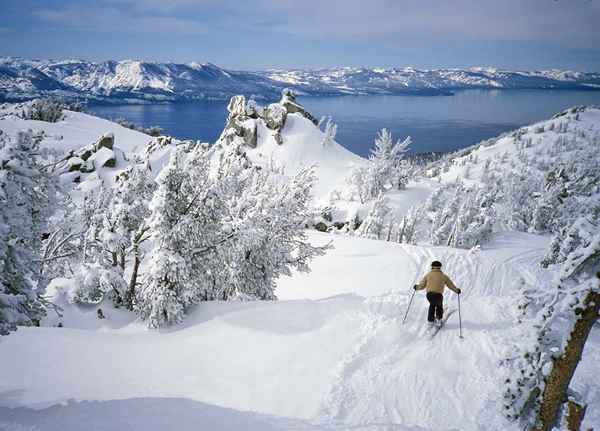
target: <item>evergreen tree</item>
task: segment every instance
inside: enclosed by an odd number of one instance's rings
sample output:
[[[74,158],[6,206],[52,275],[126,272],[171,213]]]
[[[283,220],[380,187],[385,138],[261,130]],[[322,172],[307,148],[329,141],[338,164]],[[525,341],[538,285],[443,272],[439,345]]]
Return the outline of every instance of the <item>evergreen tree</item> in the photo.
[[[217,299],[226,300],[234,298],[275,299],[275,280],[282,275],[289,275],[292,268],[308,272],[308,262],[314,257],[324,253],[327,247],[314,247],[306,242],[305,225],[313,215],[309,206],[311,190],[315,180],[313,169],[303,170],[290,180],[285,180],[278,170],[253,167],[240,146],[232,145],[222,146],[218,145],[209,149],[197,148],[189,154],[178,152],[172,155],[169,163],[157,179],[159,185],[151,204],[150,230],[153,240],[152,256],[144,274],[142,287],[137,292],[137,307],[142,317],[148,319],[150,327],[158,327],[180,322],[189,306],[200,301]]]
[[[6,335],[18,325],[31,324],[44,315],[44,309],[39,297],[44,288],[39,277],[41,265],[40,244],[50,206],[53,200],[54,189],[52,180],[40,170],[36,157],[38,143],[29,132],[21,132],[14,140],[0,134],[0,335]]]
[[[386,228],[389,226],[391,209],[388,203],[388,199],[382,194],[380,194],[377,199],[373,202],[365,219],[355,233],[359,236],[375,239],[386,239]]]
[[[377,198],[379,194],[389,189],[402,189],[407,185],[410,166],[402,160],[411,142],[410,136],[404,141],[394,143],[390,132],[385,128],[380,131],[375,140],[374,147],[371,151],[368,163],[364,166],[359,166],[352,171],[349,178],[349,183],[357,194],[361,203]]]

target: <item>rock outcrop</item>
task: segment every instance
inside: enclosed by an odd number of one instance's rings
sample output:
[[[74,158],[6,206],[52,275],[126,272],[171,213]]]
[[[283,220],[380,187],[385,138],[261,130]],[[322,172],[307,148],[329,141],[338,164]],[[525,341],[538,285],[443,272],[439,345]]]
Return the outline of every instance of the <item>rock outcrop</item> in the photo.
[[[98,168],[105,167],[109,168],[116,167],[117,159],[114,149],[115,138],[111,132],[103,135],[95,142],[77,151],[70,153],[70,157],[66,161],[67,172],[74,173],[89,173],[93,172]],[[81,175],[71,175],[74,182],[79,182]]]
[[[285,125],[288,114],[297,113],[310,120],[313,124],[317,125],[318,121],[296,101],[294,93],[288,89],[283,89],[280,102],[270,104],[263,108],[258,106],[254,100],[248,100],[242,95],[235,96],[231,98],[227,108],[229,113],[225,127],[218,141],[228,145],[237,140],[241,140],[242,144],[250,148],[256,148],[258,140],[258,121],[262,121],[267,128],[273,131],[272,137],[279,145],[283,144],[283,139],[281,133]]]

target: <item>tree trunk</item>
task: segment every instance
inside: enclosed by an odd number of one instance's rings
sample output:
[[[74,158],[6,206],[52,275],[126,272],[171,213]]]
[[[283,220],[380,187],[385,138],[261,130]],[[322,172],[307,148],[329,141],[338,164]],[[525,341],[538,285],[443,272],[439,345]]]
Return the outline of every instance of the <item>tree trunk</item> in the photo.
[[[133,303],[135,295],[135,287],[137,283],[138,270],[140,265],[141,261],[139,257],[139,251],[137,243],[134,247],[134,260],[132,272],[128,289],[126,297],[126,306],[129,310],[133,310]]]
[[[568,431],[580,431],[581,424],[583,420],[587,406],[582,406],[574,401],[570,400],[567,403],[567,427]]]
[[[600,293],[589,291],[584,300],[583,309],[576,309],[575,312],[578,316],[565,349],[561,356],[555,360],[551,371],[546,383],[542,397],[542,401],[538,417],[539,426],[532,429],[535,431],[550,431],[557,421],[562,404],[567,401],[567,391],[577,366],[581,358],[585,343],[593,326],[598,319],[598,315],[600,308]],[[580,422],[583,418],[583,410],[580,419]]]

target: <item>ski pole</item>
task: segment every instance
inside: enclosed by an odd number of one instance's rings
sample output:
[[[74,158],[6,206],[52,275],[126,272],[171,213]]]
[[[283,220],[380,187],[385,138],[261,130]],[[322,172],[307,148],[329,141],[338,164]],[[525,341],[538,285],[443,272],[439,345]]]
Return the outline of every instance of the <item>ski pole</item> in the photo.
[[[462,323],[461,316],[460,297],[460,292],[458,295],[458,304],[459,322],[459,338],[463,339],[462,332]]]
[[[416,292],[416,291],[413,287],[413,294],[412,292],[411,298],[404,317],[402,323],[404,323],[406,319],[412,303],[412,301]]]

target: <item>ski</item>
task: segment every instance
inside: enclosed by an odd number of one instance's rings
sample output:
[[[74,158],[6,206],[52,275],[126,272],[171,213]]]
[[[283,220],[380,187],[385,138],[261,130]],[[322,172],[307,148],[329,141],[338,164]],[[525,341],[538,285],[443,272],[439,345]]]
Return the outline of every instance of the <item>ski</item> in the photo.
[[[438,329],[438,328],[428,323],[426,326],[424,335],[426,335],[430,337],[430,339],[432,335],[431,334]],[[443,309],[443,315],[446,316],[448,312],[449,308],[448,306],[444,306]]]
[[[441,326],[437,327],[434,327],[431,333],[430,338],[431,339],[433,339],[445,325],[450,316],[455,312],[457,311],[454,308],[444,313],[444,317],[442,318],[442,322]]]

